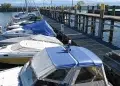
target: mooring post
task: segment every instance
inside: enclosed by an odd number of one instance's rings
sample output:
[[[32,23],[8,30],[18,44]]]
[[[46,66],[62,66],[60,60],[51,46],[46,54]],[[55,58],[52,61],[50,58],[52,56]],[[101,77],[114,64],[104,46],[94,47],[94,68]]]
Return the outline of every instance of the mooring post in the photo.
[[[88,31],[88,22],[89,18],[90,17],[86,16],[86,24],[85,31],[86,35]]]
[[[89,4],[87,7],[87,14],[89,11]]]
[[[77,12],[77,8],[78,8],[76,4],[75,6],[75,21],[74,28],[77,29],[78,29],[78,19]]]
[[[96,23],[95,25],[96,21],[95,23],[96,19],[95,17],[92,17],[91,28],[91,33],[94,37],[95,33],[95,27]]]
[[[61,11],[62,9],[61,13],[62,12],[61,16],[62,14],[62,19],[61,23],[65,24],[63,23],[65,23],[64,11],[64,6],[62,4]]]
[[[83,7],[79,6],[79,12],[81,12],[81,8]]]
[[[84,33],[85,25],[85,16],[83,14],[83,19],[82,26],[82,30]]]
[[[61,33],[65,34],[64,33],[64,24],[61,24]],[[62,35],[62,41],[64,41],[64,35]]]
[[[81,30],[81,15],[78,15],[78,23],[79,25],[78,30]]]
[[[55,19],[57,22],[56,13],[56,5],[55,8]]]
[[[49,12],[48,14],[50,18],[50,7],[50,5],[48,8],[48,12]]]
[[[98,36],[101,40],[103,38],[103,34],[104,24],[104,14],[105,8],[105,4],[101,4],[100,13],[99,25]]]
[[[70,6],[69,8],[69,12],[68,16],[69,14],[69,19],[68,20],[69,24],[68,24],[70,28],[70,18],[71,14],[70,16],[71,10]]]
[[[56,9],[54,5],[54,20],[56,20],[55,16],[56,14]]]
[[[112,43],[113,38],[114,26],[114,20],[111,20],[110,32],[109,39],[109,43]],[[113,6],[112,9],[112,15],[115,16],[115,8],[117,7]]]
[[[95,13],[94,8],[94,6],[92,6],[92,13]]]

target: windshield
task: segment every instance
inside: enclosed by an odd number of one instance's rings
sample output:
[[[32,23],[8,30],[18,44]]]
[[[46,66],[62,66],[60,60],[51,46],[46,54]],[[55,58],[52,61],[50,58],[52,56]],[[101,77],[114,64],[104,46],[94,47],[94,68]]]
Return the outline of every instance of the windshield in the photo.
[[[84,67],[82,68],[81,68],[80,72],[77,78],[75,83],[77,84],[80,83],[84,83],[93,81],[97,81],[104,80],[103,73],[102,72],[102,68],[100,67]]]
[[[24,86],[32,86],[30,85],[34,84],[34,82],[38,79],[43,78],[49,74],[50,73],[54,71],[55,69],[55,68],[48,56],[46,50],[42,50],[42,51],[35,55],[31,61],[32,62],[28,63],[25,65],[24,66],[21,71],[20,74],[20,78],[23,85]]]
[[[23,86],[31,86],[33,83],[34,85],[34,83],[37,79],[35,74],[29,63],[27,63],[22,69],[20,73],[20,80]]]

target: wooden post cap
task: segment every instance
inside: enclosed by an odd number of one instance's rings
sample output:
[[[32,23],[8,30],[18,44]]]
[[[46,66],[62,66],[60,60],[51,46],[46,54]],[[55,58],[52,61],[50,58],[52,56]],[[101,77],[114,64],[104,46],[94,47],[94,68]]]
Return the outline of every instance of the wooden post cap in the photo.
[[[75,9],[79,8],[77,7],[79,6],[75,5]]]
[[[105,4],[101,4],[101,10],[105,10]]]

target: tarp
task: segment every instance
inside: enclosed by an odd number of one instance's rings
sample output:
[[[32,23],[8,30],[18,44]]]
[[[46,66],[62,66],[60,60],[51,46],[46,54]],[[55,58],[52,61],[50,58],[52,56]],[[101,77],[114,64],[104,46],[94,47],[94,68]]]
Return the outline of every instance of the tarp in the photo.
[[[69,53],[65,51],[63,47],[58,47],[48,48],[46,49],[48,54],[48,55],[55,66],[55,67],[60,68],[69,67],[67,68],[76,67],[74,66],[79,67],[83,67],[98,66],[102,66],[102,62],[99,58],[98,56],[97,56],[93,53],[87,49],[82,47],[71,46],[71,51]]]
[[[40,34],[48,36],[56,36],[56,34],[53,30],[51,26],[44,20],[40,20],[42,21],[38,21],[34,23],[25,25],[24,27],[23,25],[23,29],[28,30],[32,30],[33,32],[33,34]]]

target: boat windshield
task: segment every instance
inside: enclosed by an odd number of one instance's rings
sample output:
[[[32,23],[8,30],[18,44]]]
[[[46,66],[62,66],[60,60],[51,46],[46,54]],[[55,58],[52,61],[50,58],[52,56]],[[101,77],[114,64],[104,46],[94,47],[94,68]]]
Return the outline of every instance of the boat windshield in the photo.
[[[103,71],[102,73],[102,68],[100,67],[86,67],[88,68],[85,67],[83,68],[81,68],[80,72],[77,78],[75,84],[76,82],[76,84],[89,82],[94,81],[99,81],[104,80]]]
[[[27,63],[22,69],[20,73],[20,78],[19,78],[21,82],[22,85],[25,86],[32,86],[32,85],[37,79],[37,78],[34,72],[29,63]]]
[[[30,86],[34,84],[36,80],[40,78],[44,78],[48,74],[54,71],[53,69],[55,69],[54,65],[52,63],[47,54],[47,51],[46,53],[44,49],[43,51],[42,51],[35,55],[31,61],[32,62],[30,62],[25,65],[24,66],[21,71],[20,74],[20,78],[23,85],[24,86]]]

